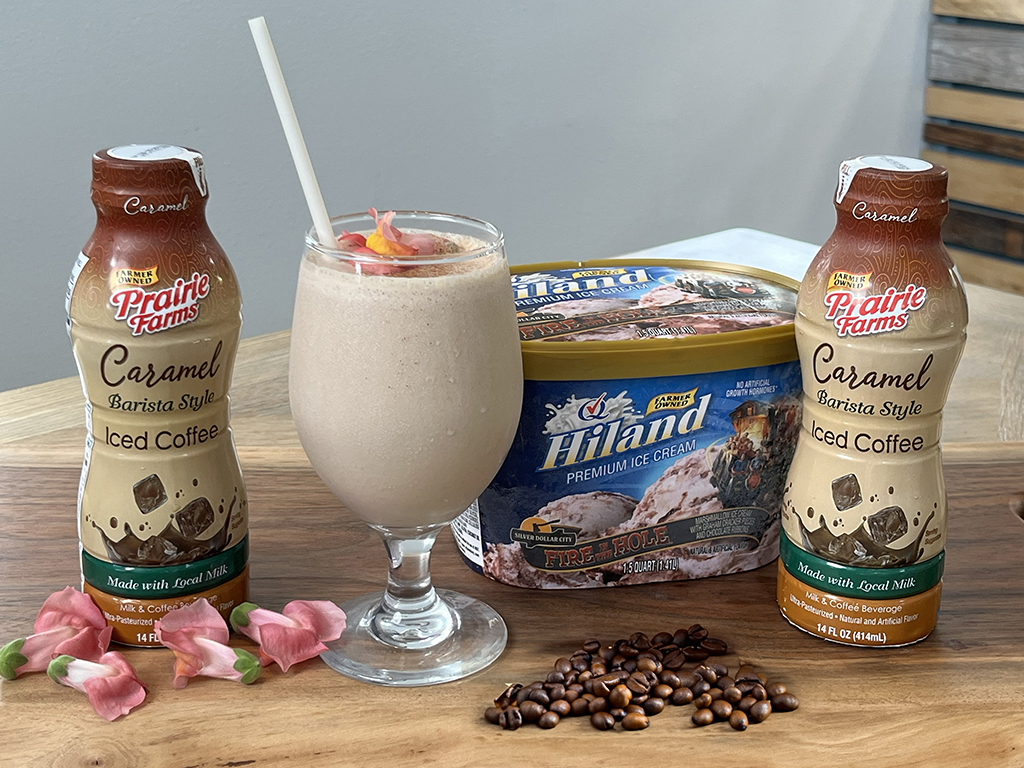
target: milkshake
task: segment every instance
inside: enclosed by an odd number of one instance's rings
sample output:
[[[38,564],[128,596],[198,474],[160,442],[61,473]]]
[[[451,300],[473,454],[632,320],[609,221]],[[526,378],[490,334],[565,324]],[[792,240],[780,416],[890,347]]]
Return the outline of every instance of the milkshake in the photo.
[[[396,528],[416,528],[447,523],[469,506],[492,478],[503,461],[517,423],[523,385],[515,313],[504,254],[489,252],[485,242],[464,236],[457,241],[462,251],[484,253],[476,258],[440,265],[423,265],[396,274],[358,274],[346,260],[310,247],[301,263],[294,315],[290,373],[290,394],[293,416],[307,454],[325,483],[346,507],[370,524]]]
[[[371,209],[368,215],[342,217],[331,222],[342,234],[326,247],[310,236],[300,267],[292,333],[289,381],[292,412],[301,442],[313,467],[343,505],[378,532],[388,552],[389,571],[386,591],[349,600],[341,606],[348,618],[346,630],[321,656],[332,669],[365,682],[396,686],[428,685],[459,679],[487,666],[502,652],[508,636],[503,620],[491,607],[471,597],[431,586],[429,554],[438,533],[476,500],[497,472],[513,440],[521,409],[523,378],[516,315],[501,233],[489,224],[468,218],[421,212],[384,213]]]

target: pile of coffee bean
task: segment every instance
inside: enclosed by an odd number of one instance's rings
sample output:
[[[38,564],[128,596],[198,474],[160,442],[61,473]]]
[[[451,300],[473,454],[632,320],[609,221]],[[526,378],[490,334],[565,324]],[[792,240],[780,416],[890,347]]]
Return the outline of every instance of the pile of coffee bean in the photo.
[[[708,630],[698,624],[672,633],[660,632],[650,637],[640,631],[606,646],[596,639],[588,640],[568,658],[558,658],[544,681],[510,685],[484,713],[485,719],[510,731],[530,722],[546,729],[555,727],[563,717],[588,716],[594,729],[611,730],[618,722],[624,730],[643,730],[649,726],[649,718],[664,711],[667,705],[684,705],[697,701],[700,706],[692,722],[704,725],[718,719],[729,720],[738,731],[746,728],[746,722],[761,722],[772,710],[789,712],[799,704],[783,684],[773,684],[774,697],[768,694],[768,681],[744,665],[733,679],[724,665],[707,659],[728,653],[728,643],[709,636]],[[686,663],[700,664],[692,672],[683,672]]]
[[[743,731],[751,724],[763,722],[773,712],[788,712],[797,709],[799,702],[796,696],[789,692],[786,685],[780,682],[769,682],[766,677],[748,665],[741,665],[734,676],[729,676],[725,665],[705,663],[696,668],[691,675],[700,679],[690,688],[697,710],[690,719],[696,726],[705,726],[717,721],[727,721],[735,730]]]

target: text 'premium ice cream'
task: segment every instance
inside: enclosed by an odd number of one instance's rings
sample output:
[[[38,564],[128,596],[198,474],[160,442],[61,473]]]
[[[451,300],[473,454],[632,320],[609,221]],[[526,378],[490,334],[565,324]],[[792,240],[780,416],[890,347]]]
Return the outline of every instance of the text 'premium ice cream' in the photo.
[[[87,443],[78,499],[83,584],[114,629],[113,640],[130,645],[158,645],[151,625],[169,610],[203,596],[226,615],[247,596],[247,500],[229,425],[228,392],[241,323],[241,301],[235,274],[205,221],[207,188],[201,155],[193,151],[169,145],[132,145],[100,151],[93,158],[92,199],[97,210],[97,227],[74,265],[67,293],[68,327],[86,398]]]

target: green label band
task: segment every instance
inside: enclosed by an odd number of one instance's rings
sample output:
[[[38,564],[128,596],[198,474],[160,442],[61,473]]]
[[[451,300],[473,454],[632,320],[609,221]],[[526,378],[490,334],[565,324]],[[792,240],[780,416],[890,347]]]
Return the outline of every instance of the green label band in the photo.
[[[903,567],[885,568],[870,568],[838,564],[812,554],[792,543],[785,533],[781,536],[780,557],[786,569],[796,578],[809,586],[840,596],[864,599],[895,599],[913,596],[931,589],[941,580],[944,568],[944,551],[926,561]]]
[[[100,560],[86,552],[82,551],[82,569],[84,581],[112,596],[138,599],[155,598],[172,598],[187,595],[217,587],[239,576],[245,568],[248,558],[248,535],[236,546],[208,558],[185,564],[169,566],[131,566],[119,565]]]

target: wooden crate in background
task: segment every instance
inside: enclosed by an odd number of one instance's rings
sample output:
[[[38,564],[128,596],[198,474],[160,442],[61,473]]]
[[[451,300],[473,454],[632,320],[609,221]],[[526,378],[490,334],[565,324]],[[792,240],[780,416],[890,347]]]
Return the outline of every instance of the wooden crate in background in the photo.
[[[930,28],[927,74],[931,84],[926,88],[924,140],[935,149],[924,150],[921,157],[949,168],[950,211],[943,228],[943,237],[965,280],[1024,294],[1024,0],[932,0],[932,11],[936,16]]]

